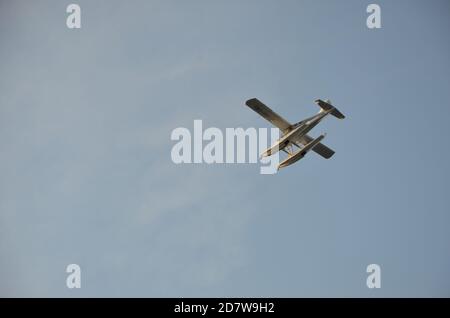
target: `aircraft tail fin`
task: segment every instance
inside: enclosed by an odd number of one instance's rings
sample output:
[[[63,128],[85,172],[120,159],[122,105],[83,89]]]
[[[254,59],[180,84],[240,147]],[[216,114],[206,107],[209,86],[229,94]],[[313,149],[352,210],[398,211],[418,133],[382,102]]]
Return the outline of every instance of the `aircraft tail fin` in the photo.
[[[331,114],[337,118],[342,119],[346,118],[345,117],[337,108],[333,106],[329,100],[325,101],[321,100],[322,99],[318,99],[315,101],[321,109],[321,111],[326,111],[332,109]]]

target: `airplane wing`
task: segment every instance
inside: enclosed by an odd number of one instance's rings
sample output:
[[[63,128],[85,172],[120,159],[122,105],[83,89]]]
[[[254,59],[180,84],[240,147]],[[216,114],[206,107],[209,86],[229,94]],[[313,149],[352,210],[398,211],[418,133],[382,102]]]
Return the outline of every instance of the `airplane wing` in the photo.
[[[273,111],[267,106],[257,99],[253,98],[246,101],[246,105],[277,127],[284,133],[289,130],[291,124],[279,115]]]
[[[325,134],[322,135],[318,137],[319,138],[314,139],[303,148],[298,151],[294,154],[290,156],[283,161],[279,164],[278,169],[288,166],[294,163],[303,158],[306,154],[308,152],[316,147],[325,136]]]
[[[327,159],[334,155],[335,152],[334,151],[323,144],[321,143],[320,143],[316,145],[312,150],[323,157]],[[315,139],[307,135],[305,135],[298,141],[304,145],[306,145],[311,142],[311,141]]]

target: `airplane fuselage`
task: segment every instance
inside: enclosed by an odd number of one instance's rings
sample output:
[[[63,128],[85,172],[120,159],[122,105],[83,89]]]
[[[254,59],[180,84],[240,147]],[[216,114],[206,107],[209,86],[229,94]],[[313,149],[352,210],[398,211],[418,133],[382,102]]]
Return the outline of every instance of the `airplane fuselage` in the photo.
[[[269,156],[287,147],[289,144],[294,143],[299,140],[304,136],[311,130],[325,117],[332,112],[332,108],[331,110],[322,111],[313,116],[299,122],[291,126],[291,129],[270,148],[265,151],[262,155],[262,157]]]

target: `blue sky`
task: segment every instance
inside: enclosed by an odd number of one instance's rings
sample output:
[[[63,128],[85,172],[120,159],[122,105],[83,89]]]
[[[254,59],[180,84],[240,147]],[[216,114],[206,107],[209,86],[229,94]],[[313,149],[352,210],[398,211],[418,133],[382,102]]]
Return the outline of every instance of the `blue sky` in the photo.
[[[449,167],[450,48],[448,37],[450,4],[446,1],[377,1],[381,8],[382,29],[370,31],[366,26],[368,1],[124,1],[78,1],[82,11],[82,29],[68,30],[65,23],[67,1],[1,1],[0,6],[0,71],[0,295],[41,297],[120,296],[210,296],[335,297],[450,296]],[[330,99],[347,117],[343,122],[329,117],[314,129],[313,136],[328,132],[325,143],[337,152],[330,161],[312,153],[295,165],[275,175],[259,175],[259,165],[174,165],[170,158],[172,130],[177,127],[192,127],[194,119],[202,119],[205,127],[270,127],[264,120],[243,105],[247,98],[257,97],[292,122],[317,113],[316,98]],[[78,263],[82,270],[82,289],[70,290],[65,286],[67,264]],[[382,270],[382,289],[371,290],[366,287],[366,265],[377,262]]]

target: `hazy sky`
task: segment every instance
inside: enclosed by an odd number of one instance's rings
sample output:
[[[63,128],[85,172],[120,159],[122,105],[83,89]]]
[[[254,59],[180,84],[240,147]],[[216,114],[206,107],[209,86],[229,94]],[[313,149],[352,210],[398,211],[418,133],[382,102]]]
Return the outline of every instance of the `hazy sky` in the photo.
[[[74,31],[66,27],[68,1],[0,1],[0,296],[122,296],[262,296],[285,297],[316,296],[450,296],[450,173],[449,162],[450,78],[449,48],[450,5],[449,1],[206,1],[73,1],[81,6],[82,28]],[[273,175],[259,175],[259,165],[175,165],[171,160],[171,131],[177,127],[193,128],[193,119],[202,119],[205,127],[271,127],[244,105],[246,99],[257,97],[292,122],[317,113],[316,98],[329,99],[348,117],[343,121],[328,117],[311,134],[329,133],[324,142],[337,152],[330,161],[311,153],[300,162]],[[371,30],[366,27],[366,6],[373,2],[381,6],[382,29]],[[373,263],[381,265],[382,287],[375,290],[366,288],[366,265]],[[78,263],[82,270],[82,289],[66,288],[66,265]]]

